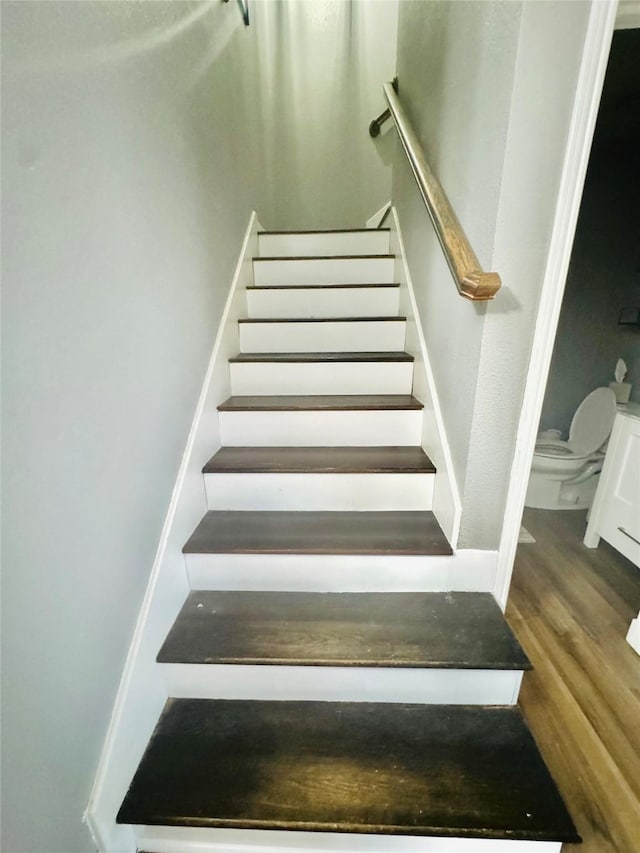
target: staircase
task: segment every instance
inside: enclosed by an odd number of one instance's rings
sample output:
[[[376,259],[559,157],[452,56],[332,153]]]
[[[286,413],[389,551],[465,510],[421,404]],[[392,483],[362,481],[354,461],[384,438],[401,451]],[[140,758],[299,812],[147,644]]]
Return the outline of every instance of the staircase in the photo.
[[[247,300],[248,316],[239,322],[241,352],[229,360],[232,396],[218,407],[222,446],[203,469],[208,511],[183,547],[191,591],[157,656],[170,695],[118,814],[118,822],[135,826],[139,849],[153,853],[290,850],[459,852],[559,851],[562,842],[580,839],[516,706],[522,672],[530,667],[491,594],[451,590],[433,579],[453,556],[433,511],[435,468],[421,446],[423,406],[413,395],[413,356],[404,351],[406,318],[399,316],[399,289],[387,230],[304,233],[261,233]]]

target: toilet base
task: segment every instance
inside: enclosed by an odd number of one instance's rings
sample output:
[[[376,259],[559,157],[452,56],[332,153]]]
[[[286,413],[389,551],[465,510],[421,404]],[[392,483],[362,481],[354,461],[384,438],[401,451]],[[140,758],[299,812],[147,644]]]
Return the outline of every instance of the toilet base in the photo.
[[[537,473],[531,472],[525,499],[525,506],[531,508],[558,510],[584,510],[590,507],[594,498],[599,478],[599,473],[592,476],[582,483],[574,484],[570,481],[551,480]]]

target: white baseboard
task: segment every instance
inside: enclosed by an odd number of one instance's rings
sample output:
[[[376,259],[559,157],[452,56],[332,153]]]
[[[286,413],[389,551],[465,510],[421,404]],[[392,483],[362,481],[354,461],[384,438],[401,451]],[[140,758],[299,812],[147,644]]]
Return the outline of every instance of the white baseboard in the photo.
[[[140,827],[137,831],[139,850],[152,850],[156,853],[298,853],[389,853],[561,853],[561,842],[539,842],[504,839],[487,839],[346,834],[342,833],[316,833],[300,831],[278,831],[230,829],[203,829],[202,828],[161,827]]]
[[[257,253],[257,232],[260,227],[254,211],[247,227],[239,259],[219,325],[207,371],[168,510],[146,592],[125,666],[85,817],[99,849],[105,853],[134,853],[136,842],[131,828],[116,825],[115,816],[167,697],[166,688],[160,667],[155,663],[156,654],[190,589],[181,548],[206,510],[206,501],[201,470],[208,459],[221,445],[216,406],[231,393],[227,359],[239,351],[238,324],[232,321],[246,314],[246,286],[252,283],[252,259]]]
[[[400,284],[400,314],[407,317],[405,350],[414,356],[413,394],[424,404],[422,440],[421,444],[437,468],[435,481],[433,511],[448,540],[455,549],[460,525],[461,503],[435,382],[418,312],[410,271],[408,267],[397,211],[392,206],[389,221],[391,232],[391,252],[396,255],[396,279]]]

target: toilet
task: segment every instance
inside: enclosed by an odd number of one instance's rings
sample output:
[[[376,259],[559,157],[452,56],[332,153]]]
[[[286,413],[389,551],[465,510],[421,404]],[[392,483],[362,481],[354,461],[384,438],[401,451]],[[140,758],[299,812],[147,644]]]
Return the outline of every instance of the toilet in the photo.
[[[612,428],[616,412],[616,399],[613,390],[602,387],[595,390],[586,397],[575,412],[571,423],[568,440],[564,441],[541,434],[536,444],[525,502],[526,507],[546,509],[584,509],[590,507],[595,493],[605,454],[604,450]]]

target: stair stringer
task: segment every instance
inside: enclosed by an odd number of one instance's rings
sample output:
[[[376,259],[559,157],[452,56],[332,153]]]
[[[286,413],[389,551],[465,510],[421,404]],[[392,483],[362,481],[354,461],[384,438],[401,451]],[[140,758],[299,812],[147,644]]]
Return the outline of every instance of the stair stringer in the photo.
[[[101,853],[136,853],[137,841],[132,827],[116,823],[116,814],[168,696],[162,668],[156,663],[157,652],[190,590],[182,546],[207,509],[202,467],[221,444],[217,406],[232,393],[227,359],[239,352],[238,319],[247,313],[246,287],[253,284],[252,258],[258,254],[258,232],[262,229],[254,210],[250,217],[215,339],[211,355],[162,531],[154,562],[115,701],[94,784],[84,818]]]
[[[434,463],[436,470],[433,511],[450,544],[455,550],[460,525],[461,511],[461,502],[435,382],[418,312],[411,276],[407,261],[396,208],[391,207],[392,215],[388,221],[390,229],[390,250],[396,257],[396,279],[400,285],[400,315],[407,317],[405,351],[414,356],[413,394],[424,404],[422,436],[422,447]]]

